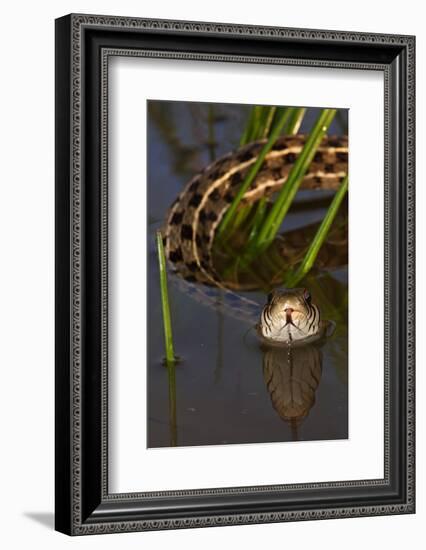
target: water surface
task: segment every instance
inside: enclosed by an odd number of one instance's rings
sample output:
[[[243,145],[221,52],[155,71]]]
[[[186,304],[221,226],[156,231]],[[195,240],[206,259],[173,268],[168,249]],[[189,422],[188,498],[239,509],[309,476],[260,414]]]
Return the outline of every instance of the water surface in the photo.
[[[161,305],[154,232],[163,225],[167,210],[189,179],[211,161],[237,147],[248,111],[248,106],[176,102],[153,102],[149,103],[148,130],[148,328],[148,447],[232,444],[305,440],[343,439],[348,437],[347,324],[347,265],[320,271],[301,284],[309,285],[315,301],[336,323],[335,333],[323,342],[289,356],[281,349],[262,349],[251,324],[229,316],[220,292],[214,291],[213,306],[195,299],[171,277],[169,285],[175,349],[181,360],[174,369],[169,370],[163,365],[164,351]],[[298,208],[288,214],[283,227],[284,232],[322,220],[326,207],[322,204],[315,208]],[[289,391],[300,392],[303,405],[299,410],[290,410],[284,406]],[[347,116],[345,111],[340,111],[329,133],[346,134]],[[259,313],[266,300],[263,291],[244,293],[259,304]],[[308,131],[318,111],[310,108],[300,131]],[[309,198],[305,192],[300,191],[298,199]]]

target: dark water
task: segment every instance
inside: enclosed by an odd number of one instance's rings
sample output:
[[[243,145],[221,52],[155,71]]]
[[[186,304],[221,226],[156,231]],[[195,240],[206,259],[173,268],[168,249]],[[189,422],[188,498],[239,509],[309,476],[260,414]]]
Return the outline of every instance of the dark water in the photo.
[[[148,249],[149,253],[148,306],[148,447],[208,445],[305,440],[343,439],[348,438],[347,323],[348,291],[347,265],[320,271],[299,285],[309,287],[324,316],[337,324],[333,335],[318,344],[295,349],[291,354],[279,347],[262,349],[251,325],[228,315],[220,294],[216,292],[215,308],[195,300],[171,278],[169,288],[175,350],[182,360],[175,368],[167,369],[163,364],[164,350],[161,305],[155,239],[155,231],[161,227],[169,207],[188,180],[212,160],[236,147],[245,123],[249,107],[207,103],[149,102],[148,133]],[[284,230],[291,230],[322,219],[326,208],[322,205],[316,208],[298,209],[287,214]],[[347,132],[347,113],[341,110],[333,123],[329,133],[343,134]],[[319,111],[309,108],[300,131],[308,132]],[[265,293],[247,291],[246,296],[259,303],[259,311],[266,301]],[[298,397],[299,407],[288,406],[291,392]]]

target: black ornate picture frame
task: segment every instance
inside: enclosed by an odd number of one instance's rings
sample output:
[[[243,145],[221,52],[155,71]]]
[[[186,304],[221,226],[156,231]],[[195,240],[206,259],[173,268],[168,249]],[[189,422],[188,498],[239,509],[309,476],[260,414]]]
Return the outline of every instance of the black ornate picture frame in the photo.
[[[414,392],[414,293],[415,37],[407,36],[177,21],[72,14],[56,20],[56,433],[56,529],[67,534],[77,535],[180,528],[415,513]],[[293,65],[381,71],[384,76],[384,130],[385,286],[384,475],[383,479],[173,491],[121,494],[109,493],[107,459],[108,437],[108,360],[107,199],[108,187],[107,144],[108,98],[107,90],[108,58],[119,56]]]

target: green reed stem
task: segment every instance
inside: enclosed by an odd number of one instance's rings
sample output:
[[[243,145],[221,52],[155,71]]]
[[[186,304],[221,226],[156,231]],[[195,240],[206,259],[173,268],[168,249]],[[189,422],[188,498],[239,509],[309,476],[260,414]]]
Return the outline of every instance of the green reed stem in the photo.
[[[254,116],[254,107],[250,108],[250,113],[247,120],[246,125],[240,139],[240,146],[242,146],[248,143],[249,138],[251,134]]]
[[[263,106],[256,106],[252,109],[254,109],[253,123],[251,128],[251,132],[249,136],[248,143],[249,143],[255,140],[257,135],[261,132],[262,123],[264,115],[264,111],[265,107]]]
[[[307,109],[305,108],[297,108],[292,115],[289,121],[289,122],[288,126],[286,130],[288,135],[294,135],[298,133],[304,117]]]
[[[283,113],[288,109],[287,107],[265,106],[253,106],[250,112],[246,126],[240,140],[240,147],[256,140],[268,138],[272,131],[279,121]]]
[[[283,112],[280,120],[272,130],[267,142],[262,149],[256,161],[250,169],[239,189],[233,201],[225,214],[217,232],[217,237],[221,238],[234,216],[239,204],[247,190],[256,176],[267,154],[271,149],[282,129],[288,121],[293,111],[293,107]]]
[[[273,206],[264,222],[262,227],[259,232],[256,242],[254,246],[256,254],[266,249],[275,237],[305,175],[323,137],[327,131],[336,113],[336,109],[323,109],[316,122],[307,140],[292,169]]]
[[[343,199],[348,189],[348,178],[347,174],[340,185],[316,234],[308,249],[302,262],[296,271],[288,276],[284,285],[290,288],[296,286],[300,280],[304,278],[313,266],[320,250],[326,238],[332,224],[336,216]]]
[[[245,145],[253,140],[253,136],[256,134],[261,123],[261,119],[263,111],[263,106],[252,106],[249,117],[247,122],[246,127],[241,137],[240,142],[240,146]]]
[[[263,219],[265,215],[267,204],[267,200],[265,195],[258,201],[257,205],[256,210],[251,227],[250,233],[248,239],[248,243],[249,243],[256,238],[258,231],[261,226]]]
[[[268,109],[268,110],[265,117],[265,120],[262,131],[262,138],[266,138],[268,137],[271,130],[272,125],[275,113],[277,108],[273,106]]]
[[[160,280],[160,285],[162,305],[163,323],[165,343],[166,359],[167,363],[175,363],[175,357],[173,343],[171,319],[170,312],[168,291],[166,262],[161,232],[157,230],[156,237],[159,266]]]
[[[285,112],[290,109],[294,110],[294,108],[286,107],[277,107],[275,111],[273,119],[271,124],[270,133],[274,130],[279,121]],[[290,117],[291,119],[291,114]]]
[[[251,212],[253,204],[247,204],[238,209],[234,217],[228,226],[228,230],[227,234],[228,236],[240,229],[249,216]],[[226,240],[224,234],[222,240]]]

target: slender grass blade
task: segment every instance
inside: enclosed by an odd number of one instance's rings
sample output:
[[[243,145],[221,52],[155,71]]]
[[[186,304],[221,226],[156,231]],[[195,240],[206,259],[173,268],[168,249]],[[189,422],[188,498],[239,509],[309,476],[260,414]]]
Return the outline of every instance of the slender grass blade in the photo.
[[[327,131],[336,113],[336,109],[324,109],[319,116],[308,138],[289,175],[265,221],[259,232],[254,248],[257,253],[266,249],[275,237],[305,175],[323,137]]]
[[[252,166],[240,187],[238,192],[226,213],[221,223],[217,232],[217,237],[221,238],[233,218],[241,200],[256,176],[267,154],[271,149],[282,129],[288,121],[294,109],[288,109],[283,114],[278,124],[276,125],[271,133],[267,142],[262,149],[256,161]]]
[[[317,257],[321,247],[325,241],[331,226],[336,216],[343,199],[347,192],[348,188],[348,176],[346,176],[340,185],[316,234],[308,249],[302,262],[295,273],[290,274],[285,281],[285,285],[288,287],[294,287],[307,275],[313,266]]]
[[[157,230],[156,237],[157,247],[160,278],[160,285],[162,306],[163,324],[165,344],[166,358],[167,363],[175,362],[175,357],[173,343],[171,318],[170,311],[167,278],[167,273],[166,262],[163,243],[161,232]]]

